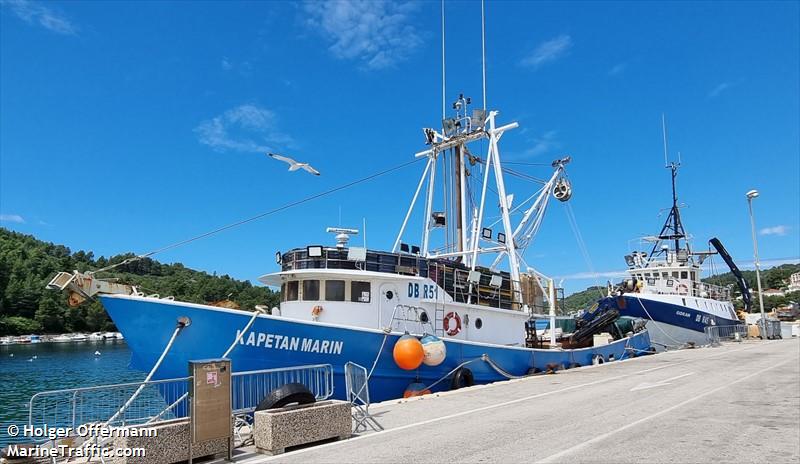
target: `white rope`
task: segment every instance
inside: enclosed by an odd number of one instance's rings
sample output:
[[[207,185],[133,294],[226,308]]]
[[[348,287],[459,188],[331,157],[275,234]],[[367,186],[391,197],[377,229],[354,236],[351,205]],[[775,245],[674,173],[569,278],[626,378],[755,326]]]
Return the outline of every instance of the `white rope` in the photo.
[[[635,297],[644,310],[648,317],[654,323],[653,325],[661,331],[665,336],[677,344],[678,345],[673,345],[659,344],[668,348],[672,347],[673,348],[681,348],[684,344],[677,340],[673,338],[662,329],[656,322],[652,317],[642,301],[638,295],[634,294]]]
[[[256,309],[253,315],[250,319],[246,325],[238,334],[235,338],[233,342],[230,346],[220,358],[227,358],[229,355],[237,345],[238,342],[243,338],[244,334],[248,331],[255,321],[259,315],[263,313],[263,311],[257,308]]]
[[[162,363],[178,335],[185,326],[184,324],[178,324],[163,352],[155,364],[142,383],[124,405],[109,419],[102,425],[108,426],[111,422],[125,412],[147,385]]]

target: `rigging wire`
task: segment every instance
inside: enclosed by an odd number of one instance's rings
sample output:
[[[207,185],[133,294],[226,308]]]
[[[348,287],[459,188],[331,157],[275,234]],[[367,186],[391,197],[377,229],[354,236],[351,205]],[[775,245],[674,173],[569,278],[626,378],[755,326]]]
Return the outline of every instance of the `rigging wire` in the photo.
[[[570,226],[576,239],[580,251],[590,272],[594,278],[595,283],[597,286],[601,297],[605,296],[601,289],[604,286],[600,285],[599,277],[596,273],[587,247],[578,226],[577,221],[570,203],[566,201],[565,206],[565,211]]]
[[[149,252],[100,269],[95,271],[95,273],[109,270],[127,263],[146,258],[162,252],[182,246],[187,244],[254,221],[314,200],[346,189],[411,165],[425,158],[419,158],[401,164],[369,175],[344,184],[277,207],[270,210],[242,220],[222,226],[204,233],[154,250]]]

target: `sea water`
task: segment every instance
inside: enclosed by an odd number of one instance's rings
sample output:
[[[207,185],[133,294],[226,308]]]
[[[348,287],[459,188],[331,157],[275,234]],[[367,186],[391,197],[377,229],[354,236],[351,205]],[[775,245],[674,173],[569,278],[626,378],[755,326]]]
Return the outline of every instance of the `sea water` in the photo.
[[[21,437],[11,438],[8,434],[9,425],[16,424],[21,428],[28,420],[28,404],[33,394],[44,391],[141,381],[147,374],[129,369],[131,353],[124,341],[118,340],[108,341],[97,341],[58,343],[38,343],[0,346],[0,449],[9,443],[31,441]]]

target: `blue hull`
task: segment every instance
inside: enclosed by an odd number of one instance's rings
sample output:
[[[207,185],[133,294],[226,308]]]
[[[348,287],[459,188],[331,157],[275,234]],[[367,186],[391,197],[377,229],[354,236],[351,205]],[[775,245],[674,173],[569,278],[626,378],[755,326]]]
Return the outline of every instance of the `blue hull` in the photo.
[[[716,325],[721,326],[741,324],[739,320],[728,319],[691,307],[652,300],[645,300],[629,295],[624,295],[620,297],[607,297],[611,306],[620,310],[620,315],[654,321],[703,334],[706,327]]]
[[[189,360],[214,358],[222,355],[251,318],[252,313],[163,300],[102,296],[102,303],[118,328],[124,335],[133,353],[131,367],[149,372],[161,354],[176,326],[177,319],[182,316],[190,317],[192,323],[182,330],[154,378],[161,379],[187,376]],[[303,321],[296,321],[270,316],[259,316],[230,355],[234,371],[242,371],[313,364],[332,364],[334,371],[334,398],[345,398],[344,363],[351,361],[369,368],[375,360],[385,335],[382,331]],[[370,395],[373,402],[401,397],[407,386],[414,381],[430,384],[444,376],[461,363],[487,355],[504,370],[514,375],[524,375],[533,367],[543,370],[549,365],[568,366],[573,363],[589,365],[595,355],[620,360],[649,349],[651,345],[648,333],[644,331],[606,346],[563,351],[533,349],[483,344],[445,339],[447,358],[441,365],[434,367],[424,366],[412,371],[401,370],[393,361],[392,349],[400,334],[390,334],[380,354],[377,366],[370,381]],[[506,379],[484,361],[476,361],[468,365],[477,383],[487,383]],[[449,381],[443,381],[434,390],[449,390]]]

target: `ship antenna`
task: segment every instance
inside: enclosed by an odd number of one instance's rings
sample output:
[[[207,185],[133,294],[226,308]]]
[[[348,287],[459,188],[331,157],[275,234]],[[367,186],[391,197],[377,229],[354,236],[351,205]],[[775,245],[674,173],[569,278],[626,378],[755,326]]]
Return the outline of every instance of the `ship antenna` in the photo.
[[[486,68],[485,45],[485,23],[484,4],[484,0],[481,0],[481,25],[482,29],[481,33],[482,41],[482,68],[483,90],[483,107],[484,113],[486,110]]]
[[[446,79],[445,56],[445,4],[444,0],[441,0],[441,13],[442,35],[442,120],[446,119]]]
[[[662,132],[664,152],[665,163],[665,167],[669,167],[668,158],[668,152],[666,132],[666,128],[665,117],[664,113],[662,113]]]

